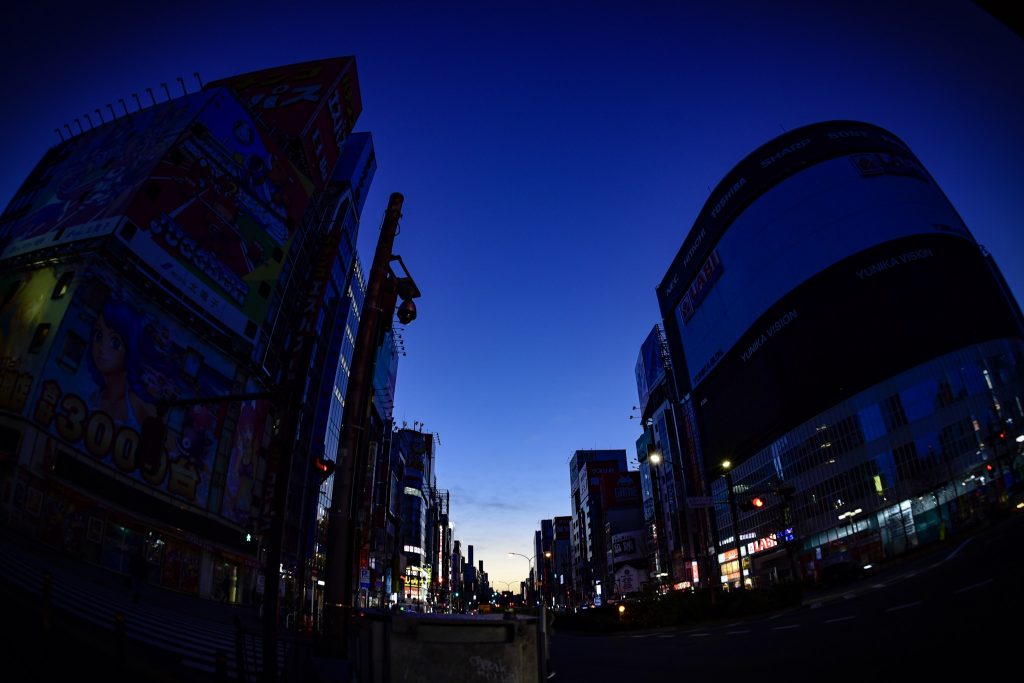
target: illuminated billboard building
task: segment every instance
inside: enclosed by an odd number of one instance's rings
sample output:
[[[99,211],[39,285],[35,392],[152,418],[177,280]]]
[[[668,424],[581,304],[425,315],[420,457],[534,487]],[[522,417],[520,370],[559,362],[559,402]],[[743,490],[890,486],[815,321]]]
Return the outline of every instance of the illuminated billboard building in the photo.
[[[347,326],[354,326],[358,295],[350,294],[358,214],[374,167],[369,135],[350,135],[361,108],[354,58],[337,58],[244,74],[126,114],[57,144],[44,155],[0,217],[0,506],[4,523],[86,560],[123,573],[134,556],[147,559],[151,583],[202,596],[249,602],[258,590],[257,550],[266,527],[266,507],[274,477],[306,501],[286,526],[286,556],[294,557],[317,500],[306,488],[331,441],[319,396],[336,381]],[[178,401],[161,416],[167,438],[145,453],[139,448],[141,427],[167,401]],[[275,443],[269,425],[287,416],[293,424],[317,424],[323,435],[304,427]],[[280,386],[304,386],[299,373],[317,377],[307,396],[282,395]],[[203,401],[258,392],[270,393],[277,399]],[[286,441],[294,472],[277,469]],[[290,414],[287,407],[302,403],[305,415]]]
[[[801,127],[770,141],[741,161],[719,184],[703,208],[657,290],[691,446],[703,464],[718,504],[727,499],[721,461],[729,459],[737,497],[762,493],[767,506],[738,515],[744,572],[756,579],[800,569],[808,576],[832,564],[888,555],[933,538],[975,514],[979,498],[996,493],[1014,466],[1022,424],[1024,344],[1020,312],[990,256],[975,240],[933,178],[902,140],[877,126],[851,121],[832,121]],[[717,514],[718,552],[731,551],[735,542],[728,514]],[[801,561],[797,568],[771,540],[789,537]],[[736,559],[720,557],[729,567],[738,579]]]
[[[676,396],[670,353],[664,330],[661,325],[655,325],[641,346],[635,366],[639,404],[637,408],[644,429],[636,444],[643,494],[643,507],[647,531],[647,548],[650,555],[649,565],[652,575],[660,577],[662,581],[685,588],[700,581],[700,573],[696,568],[702,549],[707,547],[710,529],[709,519],[703,509],[685,505],[686,498],[705,495],[700,463],[695,459],[695,450],[687,447],[685,421]]]
[[[398,596],[398,601],[417,611],[425,611],[429,609],[430,588],[434,582],[434,558],[437,554],[432,551],[433,540],[432,507],[435,502],[436,480],[434,465],[434,434],[404,427],[393,434],[392,449],[398,448],[404,456],[405,466],[402,497],[400,534],[404,555],[404,572],[402,589]]]
[[[569,460],[572,511],[571,526],[571,543],[573,586],[579,605],[598,605],[602,603],[602,593],[606,594],[607,555],[603,511],[601,505],[601,475],[627,471],[626,452],[623,448],[610,450],[576,450]]]

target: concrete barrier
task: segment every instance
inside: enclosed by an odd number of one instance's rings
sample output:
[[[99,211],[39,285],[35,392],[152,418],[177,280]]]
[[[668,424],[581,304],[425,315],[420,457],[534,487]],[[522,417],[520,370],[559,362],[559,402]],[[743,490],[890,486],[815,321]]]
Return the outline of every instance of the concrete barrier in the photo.
[[[538,683],[538,660],[537,619],[533,617],[506,618],[501,615],[474,616],[400,614],[394,616],[391,625],[389,656],[390,682],[395,683],[449,683],[456,680],[462,683]]]

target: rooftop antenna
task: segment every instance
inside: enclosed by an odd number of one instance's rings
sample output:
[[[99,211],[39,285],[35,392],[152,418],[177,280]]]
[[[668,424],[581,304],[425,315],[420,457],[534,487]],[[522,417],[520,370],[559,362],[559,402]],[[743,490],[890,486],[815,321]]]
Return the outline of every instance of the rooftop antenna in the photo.
[[[182,77],[179,76],[175,78],[179,83],[182,88],[184,96],[185,95],[189,94],[188,93],[184,83],[184,81]]]
[[[168,86],[166,82],[162,82],[161,85],[165,91],[168,101],[170,101],[171,97],[170,92]]]
[[[193,75],[196,79],[199,84],[200,89],[204,88],[199,72],[194,72]]]

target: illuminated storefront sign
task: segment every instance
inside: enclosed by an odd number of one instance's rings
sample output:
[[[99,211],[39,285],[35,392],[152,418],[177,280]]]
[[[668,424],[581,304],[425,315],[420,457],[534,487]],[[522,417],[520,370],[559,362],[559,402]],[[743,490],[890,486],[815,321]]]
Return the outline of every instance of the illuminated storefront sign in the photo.
[[[714,283],[721,275],[723,268],[718,252],[714,250],[709,256],[693,280],[678,306],[683,318],[684,324],[688,323]]]

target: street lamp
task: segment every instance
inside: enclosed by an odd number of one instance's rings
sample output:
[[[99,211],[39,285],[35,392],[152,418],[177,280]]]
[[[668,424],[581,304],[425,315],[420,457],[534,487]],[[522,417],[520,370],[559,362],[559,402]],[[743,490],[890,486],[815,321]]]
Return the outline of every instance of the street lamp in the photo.
[[[667,545],[668,540],[665,531],[665,504],[659,481],[660,476],[653,468],[650,472],[651,476],[654,501],[654,528],[656,544],[655,565],[655,575],[658,579],[658,584],[662,583],[662,578],[668,575],[666,571],[667,562],[662,561],[668,558],[669,552]],[[653,451],[648,453],[648,462],[658,470],[664,459],[658,451]],[[658,531],[658,505],[660,501],[662,512],[660,520],[662,523],[660,535]],[[665,552],[662,552],[663,544]]]
[[[740,532],[738,526],[738,517],[732,478],[731,473],[732,462],[726,459],[721,462],[720,468],[726,481],[729,507],[733,534],[739,572],[739,590],[745,589],[745,582],[743,574],[743,566],[741,550]]]
[[[528,564],[528,581],[535,578],[533,575],[533,563],[535,556],[528,557],[522,554],[510,551],[508,553],[508,557],[517,556],[521,557],[527,560]]]

